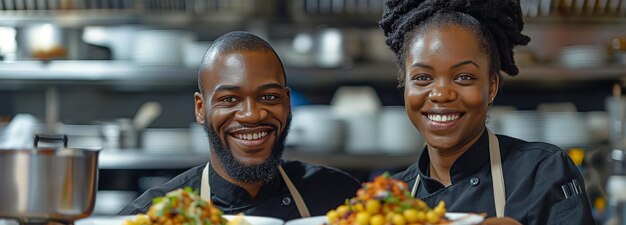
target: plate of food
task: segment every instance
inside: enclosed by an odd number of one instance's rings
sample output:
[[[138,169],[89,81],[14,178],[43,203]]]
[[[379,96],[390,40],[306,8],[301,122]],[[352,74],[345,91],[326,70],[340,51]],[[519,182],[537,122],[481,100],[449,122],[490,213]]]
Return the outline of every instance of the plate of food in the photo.
[[[151,225],[174,224],[203,225],[207,224],[216,225],[283,225],[284,221],[276,218],[253,216],[249,216],[241,214],[235,215],[224,215],[222,211],[208,202],[201,199],[199,195],[190,188],[178,189],[168,193],[164,196],[153,199],[153,203],[146,214],[141,214],[129,216],[105,217],[97,217],[89,218],[77,221],[75,225]]]
[[[357,191],[356,196],[345,201],[345,203],[330,211],[324,216],[319,216],[288,221],[285,225],[322,225],[361,224],[378,225],[393,224],[424,225],[428,224],[439,225],[471,225],[480,224],[484,219],[484,215],[472,213],[455,213],[447,212],[444,201],[440,201],[436,206],[432,207],[422,200],[412,197],[405,182],[391,178],[388,173],[377,177],[371,182],[364,183],[361,189]]]

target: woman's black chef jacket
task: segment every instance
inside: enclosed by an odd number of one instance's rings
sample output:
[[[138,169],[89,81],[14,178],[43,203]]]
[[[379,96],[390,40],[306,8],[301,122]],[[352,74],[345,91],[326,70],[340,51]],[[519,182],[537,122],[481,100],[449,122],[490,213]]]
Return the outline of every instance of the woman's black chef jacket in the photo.
[[[262,186],[255,201],[251,198],[247,191],[240,187],[230,183],[218,175],[211,166],[209,170],[209,178],[212,202],[226,214],[234,214],[242,212],[247,215],[272,217],[282,219],[286,221],[301,217],[293,199],[282,177],[278,174],[270,181]],[[297,161],[287,161],[282,164],[285,171],[301,195],[312,216],[324,215],[330,210],[340,205],[347,199],[353,197],[360,186],[359,182],[347,174],[338,170]],[[202,171],[205,165],[192,168],[162,185],[148,190],[121,211],[118,215],[128,215],[140,213],[146,213],[154,197],[162,196],[166,193],[179,188],[189,186],[196,190],[200,189]]]
[[[581,174],[563,150],[556,146],[540,142],[529,142],[497,134],[500,146],[506,195],[506,203],[504,215],[516,219],[525,225],[572,224],[595,224],[592,216],[589,202]],[[445,200],[448,212],[470,212],[487,213],[489,217],[495,216],[492,179],[490,166],[488,132],[485,130],[480,139],[455,161],[450,169],[451,185],[447,187],[428,176],[430,162],[428,152],[424,149],[417,163],[393,176],[408,183],[410,188],[414,186],[417,174],[421,177],[416,196],[424,200],[431,206],[435,206],[439,200]],[[575,179],[583,190],[580,194],[566,198],[561,187]]]

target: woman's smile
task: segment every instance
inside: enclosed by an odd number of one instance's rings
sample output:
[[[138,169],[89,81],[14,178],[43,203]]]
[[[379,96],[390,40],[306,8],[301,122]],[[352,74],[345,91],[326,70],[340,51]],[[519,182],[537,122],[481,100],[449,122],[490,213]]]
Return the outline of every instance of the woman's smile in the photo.
[[[438,131],[453,129],[460,121],[463,115],[463,113],[458,112],[456,113],[446,113],[442,114],[432,113],[423,113],[424,117],[428,120],[427,122],[427,126],[432,130],[440,130]]]

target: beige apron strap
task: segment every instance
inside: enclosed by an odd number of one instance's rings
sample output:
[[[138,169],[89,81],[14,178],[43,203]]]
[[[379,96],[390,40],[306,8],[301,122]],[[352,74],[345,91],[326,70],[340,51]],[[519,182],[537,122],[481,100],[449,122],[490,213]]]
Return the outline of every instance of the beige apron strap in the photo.
[[[278,166],[279,171],[289,190],[289,191],[294,199],[294,201],[299,212],[302,218],[312,217],[311,216],[307,207],[302,197],[294,185],[285,172],[281,165]]]
[[[499,142],[496,136],[488,129],[489,141],[489,147],[490,159],[492,178],[494,200],[496,212],[496,216],[500,218],[504,216],[504,211],[506,200],[504,181],[502,169],[501,158],[500,153]],[[416,178],[416,181],[412,189],[411,195],[415,198],[417,189],[420,183],[420,178],[419,173]]]
[[[281,165],[278,166],[279,171],[289,190],[294,199],[297,208],[302,218],[310,217],[311,216],[307,207],[302,197],[294,185],[285,172]],[[201,181],[201,190],[200,194],[202,199],[206,201],[211,201],[211,195],[209,183],[209,178],[208,173],[209,167],[209,163],[207,163],[203,171]]]
[[[504,211],[506,199],[505,189],[502,168],[501,158],[499,144],[497,137],[488,129],[489,139],[489,148],[491,168],[493,191],[496,213],[496,217],[500,218],[504,216]]]
[[[201,180],[201,188],[200,195],[201,199],[211,202],[211,195],[209,183],[209,178],[208,174],[209,170],[209,164],[208,161],[204,169],[203,170]]]
[[[413,187],[411,192],[411,196],[414,198],[416,197],[416,193],[419,185],[420,183],[420,175],[418,174],[416,178],[416,180]]]

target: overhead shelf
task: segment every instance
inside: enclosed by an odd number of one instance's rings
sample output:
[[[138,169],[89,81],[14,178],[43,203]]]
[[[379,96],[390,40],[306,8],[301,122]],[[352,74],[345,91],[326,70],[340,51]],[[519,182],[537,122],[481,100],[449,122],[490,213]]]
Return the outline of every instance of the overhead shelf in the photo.
[[[131,10],[115,9],[103,10],[92,9],[88,10],[50,12],[52,11],[36,11],[27,13],[4,11],[0,12],[0,26],[13,26],[18,27],[33,24],[50,23],[66,27],[103,26],[126,25],[131,24],[180,26],[181,25],[200,24],[223,25],[240,23],[247,21],[248,16],[241,15],[233,13],[223,13],[215,12],[204,15],[194,15],[193,13],[179,12],[143,12],[139,13]]]
[[[0,64],[0,79],[6,84],[18,84],[22,85],[35,84],[81,84],[139,86],[162,85],[174,86],[185,85],[194,85],[197,78],[197,68],[159,66],[140,66],[128,61],[60,61],[43,62],[37,61],[23,61],[11,63],[4,63]]]
[[[608,65],[598,68],[580,68],[576,69],[572,68],[567,68],[559,66],[524,66],[520,67],[520,75],[513,77],[507,77],[508,81],[571,81],[598,80],[619,80],[626,77],[626,65]]]
[[[149,86],[151,85],[180,86],[196,85],[198,71],[197,67],[171,66],[159,66],[137,65],[129,61],[64,61],[60,60],[51,62],[29,61],[23,61],[8,63],[0,63],[0,81],[5,84],[18,83],[25,85],[33,83],[57,84],[72,83],[79,84]],[[286,68],[288,83],[292,86],[313,86],[329,84],[334,84],[396,82],[397,69],[393,64],[365,64],[347,68],[326,69],[314,68]],[[572,81],[595,80],[620,80],[626,76],[626,65],[617,65],[586,69],[570,69],[557,66],[525,66],[520,68],[520,75],[513,77],[506,77],[507,82],[528,81]]]

